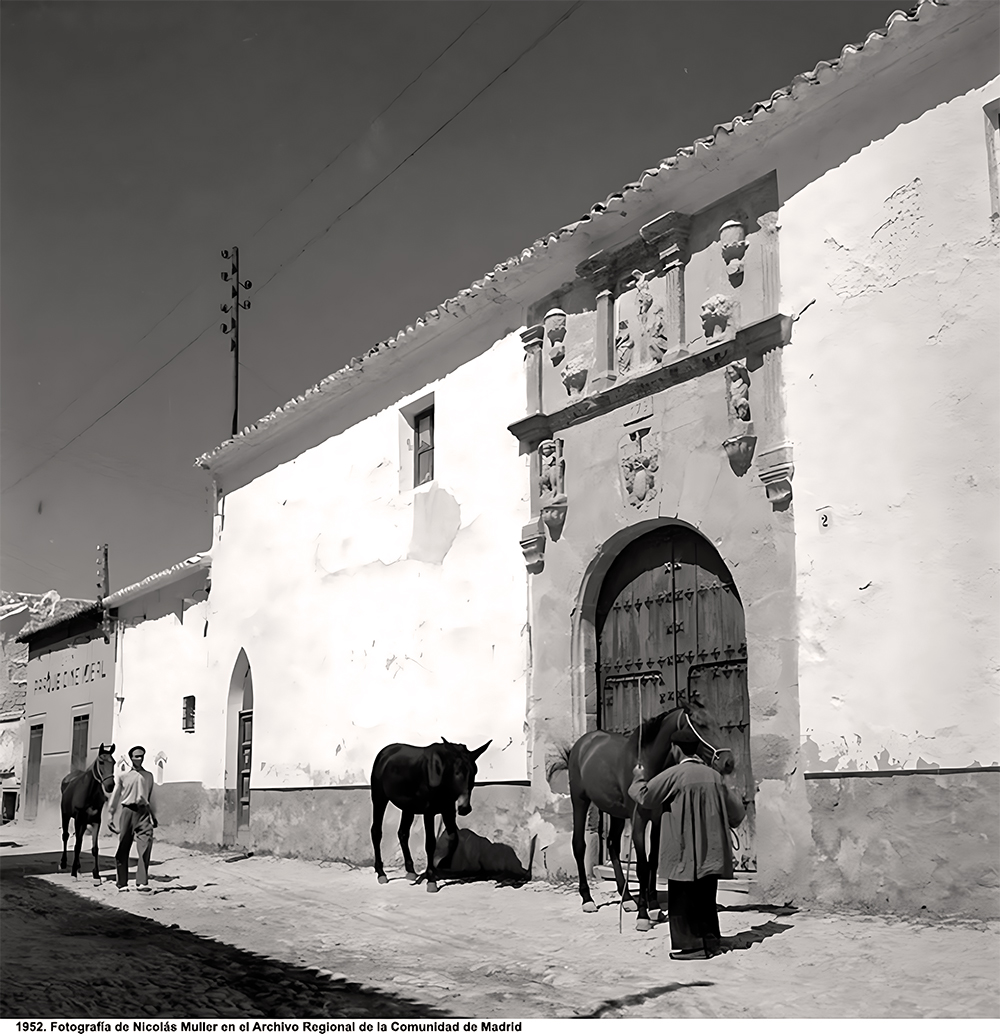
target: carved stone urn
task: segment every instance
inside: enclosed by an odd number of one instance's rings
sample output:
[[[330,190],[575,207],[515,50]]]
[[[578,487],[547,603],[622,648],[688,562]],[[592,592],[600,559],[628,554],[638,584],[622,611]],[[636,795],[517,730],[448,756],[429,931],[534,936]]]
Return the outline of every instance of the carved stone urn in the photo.
[[[726,338],[735,328],[730,328],[735,309],[734,300],[728,296],[716,294],[704,302],[701,307],[700,316],[705,336],[708,341],[714,341]]]
[[[737,285],[742,281],[744,267],[743,260],[748,246],[745,228],[742,222],[734,219],[724,222],[720,229],[720,244],[723,261],[726,263],[727,273],[732,284]]]
[[[583,392],[588,376],[588,366],[584,357],[577,357],[567,363],[561,373],[561,377],[569,397],[579,397]]]
[[[566,325],[567,317],[565,312],[559,309],[553,309],[546,312],[543,322],[546,337],[549,343],[548,354],[553,366],[558,366],[565,357],[565,346],[564,341],[567,329]]]
[[[731,468],[737,477],[742,477],[748,471],[752,461],[757,440],[756,436],[749,434],[743,434],[728,438],[722,444],[725,451]]]

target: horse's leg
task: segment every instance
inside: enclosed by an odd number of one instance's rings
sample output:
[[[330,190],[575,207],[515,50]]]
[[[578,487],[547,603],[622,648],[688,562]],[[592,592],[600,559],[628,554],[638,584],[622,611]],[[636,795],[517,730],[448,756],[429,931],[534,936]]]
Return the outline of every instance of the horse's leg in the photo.
[[[73,878],[77,878],[79,873],[81,848],[86,827],[85,815],[78,812],[75,817],[75,846],[71,874]]]
[[[398,839],[402,850],[406,875],[411,882],[417,882],[418,879],[410,852],[409,845],[409,835],[414,816],[413,812],[403,811],[398,831]]]
[[[645,846],[645,821],[637,816],[633,821],[631,837],[636,861],[636,870],[638,886],[638,909],[636,931],[649,931],[652,926],[648,912],[648,864]]]
[[[433,893],[438,891],[434,861],[434,856],[436,844],[434,826],[435,813],[425,813],[423,816],[425,832],[425,848],[427,863],[425,874],[427,879],[427,891]]]
[[[442,812],[441,816],[446,830],[448,842],[447,848],[440,862],[440,868],[445,869],[450,868],[452,860],[459,843],[459,838],[455,810],[452,808],[446,812]]]
[[[606,843],[609,857],[613,870],[619,895],[622,901],[624,911],[633,912],[638,908],[630,893],[626,877],[623,872],[620,857],[621,840],[625,822],[624,818],[610,816],[609,821],[609,829]]]
[[[374,866],[379,884],[387,883],[388,879],[385,875],[381,853],[381,841],[383,820],[388,800],[377,781],[373,780],[371,788],[373,815],[373,820],[371,828],[371,835],[374,852]]]
[[[585,828],[590,802],[583,795],[572,795],[573,815],[573,827],[572,846],[574,857],[577,863],[579,880],[579,891],[582,901],[582,908],[584,912],[597,912],[597,906],[593,901],[586,875],[585,860],[586,845]]]
[[[99,869],[99,852],[98,841],[101,818],[99,813],[93,826],[93,831],[92,850],[94,862],[93,875],[93,880],[95,885],[101,885],[101,877]]]
[[[67,864],[67,845],[69,834],[69,830],[70,814],[64,806],[62,812],[62,853],[60,861],[60,869],[65,871]]]
[[[656,883],[659,852],[659,843],[661,828],[661,820],[658,816],[651,819],[650,828],[651,832],[648,865],[647,886],[651,920],[656,921],[662,920],[662,911],[660,910]]]

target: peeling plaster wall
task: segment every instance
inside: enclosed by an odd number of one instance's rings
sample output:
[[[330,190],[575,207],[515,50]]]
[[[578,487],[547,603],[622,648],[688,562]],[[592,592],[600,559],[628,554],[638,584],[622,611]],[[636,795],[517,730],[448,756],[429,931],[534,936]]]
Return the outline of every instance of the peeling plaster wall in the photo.
[[[784,312],[795,312],[811,299],[784,354],[789,427],[795,450],[796,558],[800,632],[799,678],[804,770],[820,772],[979,767],[1000,761],[1000,682],[998,678],[997,521],[1000,364],[996,283],[998,228],[992,220],[983,106],[1000,95],[1000,79],[942,104],[873,143],[787,200],[780,211]],[[998,773],[807,780],[814,848],[810,892],[822,902],[913,913],[998,917]]]
[[[798,582],[801,631],[800,686],[806,770],[831,770],[951,767],[996,764],[1000,756],[1000,683],[998,679],[997,525],[1000,358],[997,351],[996,232],[991,226],[983,105],[1000,95],[1000,80],[941,105],[872,144],[786,201],[780,213],[785,312],[816,299],[797,324],[785,357],[789,428],[795,444]]]
[[[242,647],[250,662],[254,693],[251,839],[260,844],[292,837],[278,811],[268,811],[269,792],[366,786],[377,750],[394,740],[425,745],[443,737],[475,747],[492,738],[492,744],[479,761],[480,781],[524,781],[528,770],[525,722],[525,585],[518,535],[527,489],[526,463],[505,426],[524,407],[523,348],[514,334],[440,379],[255,479],[228,496],[213,553],[213,586],[209,627],[210,677],[223,709],[233,666]],[[400,466],[413,463],[400,429],[400,409],[435,393],[435,482],[401,491]],[[367,841],[331,815],[309,842],[311,850],[354,859]],[[333,802],[332,793],[302,793],[299,807],[309,814],[312,802]]]

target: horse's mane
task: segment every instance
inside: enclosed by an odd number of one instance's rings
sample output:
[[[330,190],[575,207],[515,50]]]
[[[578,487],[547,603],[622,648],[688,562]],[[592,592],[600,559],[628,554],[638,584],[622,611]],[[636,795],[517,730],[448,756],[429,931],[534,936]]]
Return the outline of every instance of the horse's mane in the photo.
[[[630,742],[637,747],[647,745],[656,739],[664,722],[668,716],[677,711],[679,706],[642,721],[640,725],[633,730],[629,738]]]

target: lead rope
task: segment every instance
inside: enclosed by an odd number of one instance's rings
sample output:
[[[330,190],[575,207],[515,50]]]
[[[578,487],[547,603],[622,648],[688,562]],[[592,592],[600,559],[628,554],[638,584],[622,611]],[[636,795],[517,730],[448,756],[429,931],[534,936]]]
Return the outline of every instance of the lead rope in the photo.
[[[626,866],[624,874],[623,890],[620,897],[619,910],[619,934],[622,934],[622,919],[624,908],[625,897],[628,892],[629,882],[629,875],[631,864],[631,851],[634,839],[635,822],[637,817],[638,803],[636,802],[633,807],[632,820],[632,829],[630,833]],[[637,684],[636,691],[638,707],[638,717],[637,750],[636,766],[640,765],[641,759],[642,715],[641,679]]]

